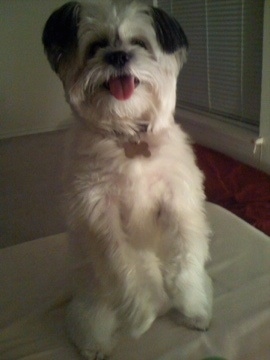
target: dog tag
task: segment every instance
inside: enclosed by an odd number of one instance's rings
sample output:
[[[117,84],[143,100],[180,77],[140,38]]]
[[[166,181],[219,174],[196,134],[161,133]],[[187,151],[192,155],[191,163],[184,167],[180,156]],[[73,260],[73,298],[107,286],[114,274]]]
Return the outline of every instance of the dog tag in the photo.
[[[138,156],[142,156],[147,158],[151,156],[151,153],[149,149],[148,144],[148,143],[143,141],[138,143],[134,142],[126,142],[123,144],[124,152],[125,150],[125,155],[126,157],[131,159]]]

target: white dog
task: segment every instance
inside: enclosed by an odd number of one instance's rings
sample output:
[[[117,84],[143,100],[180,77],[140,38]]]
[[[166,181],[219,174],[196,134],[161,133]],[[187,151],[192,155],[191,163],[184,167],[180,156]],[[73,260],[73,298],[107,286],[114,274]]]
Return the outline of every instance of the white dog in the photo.
[[[67,100],[80,123],[74,153],[73,176],[67,213],[70,236],[74,245],[73,255],[80,258],[76,269],[74,296],[68,310],[67,321],[70,335],[73,341],[88,359],[102,359],[111,354],[117,335],[125,332],[137,337],[146,332],[157,317],[170,309],[177,310],[175,317],[184,320],[188,327],[204,330],[208,328],[211,319],[212,287],[204,266],[207,259],[210,230],[205,217],[204,205],[203,176],[196,166],[193,152],[186,135],[174,121],[177,76],[186,59],[187,39],[178,22],[159,9],[134,2],[127,5],[107,1],[70,2],[54,12],[47,21],[43,35],[43,42],[50,64],[62,80]]]

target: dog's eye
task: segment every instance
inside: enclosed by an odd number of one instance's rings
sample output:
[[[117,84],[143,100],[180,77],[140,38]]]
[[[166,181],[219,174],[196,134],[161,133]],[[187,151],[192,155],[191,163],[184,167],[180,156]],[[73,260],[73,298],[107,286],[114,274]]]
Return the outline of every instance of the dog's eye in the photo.
[[[143,40],[134,38],[134,39],[131,40],[131,44],[134,45],[136,45],[145,49],[147,49],[147,45],[146,44]]]
[[[93,57],[99,49],[107,47],[109,44],[108,40],[106,39],[102,39],[97,41],[96,41],[91,44],[88,51],[88,57]]]

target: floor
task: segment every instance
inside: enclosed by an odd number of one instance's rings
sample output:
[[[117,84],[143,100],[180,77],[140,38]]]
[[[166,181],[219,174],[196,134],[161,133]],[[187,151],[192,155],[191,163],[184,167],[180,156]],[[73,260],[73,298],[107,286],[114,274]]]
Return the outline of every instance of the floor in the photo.
[[[63,172],[65,148],[66,131],[60,131],[42,134],[25,136],[2,140],[0,142],[0,166],[1,170],[0,183],[0,247],[4,247],[61,232],[65,230],[63,219],[61,214],[62,192],[61,180]]]

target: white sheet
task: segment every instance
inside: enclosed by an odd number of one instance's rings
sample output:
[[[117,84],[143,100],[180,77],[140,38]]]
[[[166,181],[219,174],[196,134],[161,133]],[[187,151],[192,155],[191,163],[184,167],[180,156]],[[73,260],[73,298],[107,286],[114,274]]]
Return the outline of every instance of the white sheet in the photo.
[[[214,316],[210,330],[205,333],[190,330],[177,326],[166,317],[157,320],[148,332],[138,340],[124,339],[116,348],[114,360],[200,360],[207,356],[222,356],[229,360],[270,360],[270,238],[263,234],[224,209],[209,203],[207,209],[214,233],[211,248],[212,259],[208,267],[214,282]],[[69,293],[69,277],[66,234],[60,234],[42,239],[0,250],[0,360],[7,360],[70,360],[81,359],[75,348],[67,340],[64,329],[64,314],[65,306],[60,300],[67,298]]]

